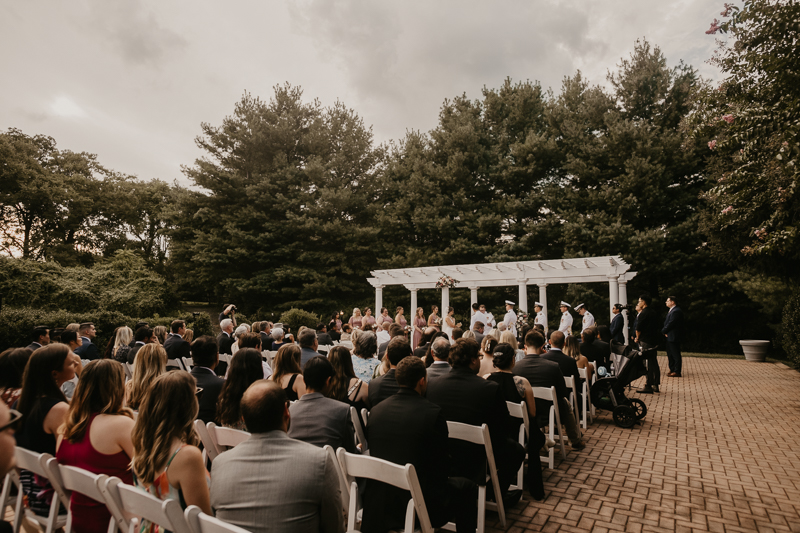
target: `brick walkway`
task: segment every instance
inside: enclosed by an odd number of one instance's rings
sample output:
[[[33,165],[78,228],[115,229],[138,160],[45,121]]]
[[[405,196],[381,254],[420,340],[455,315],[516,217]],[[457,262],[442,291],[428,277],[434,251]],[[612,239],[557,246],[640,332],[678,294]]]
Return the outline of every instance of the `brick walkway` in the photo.
[[[684,358],[684,378],[667,378],[667,359],[661,356],[662,382],[660,394],[640,395],[649,408],[643,424],[627,431],[614,425],[610,412],[602,412],[585,433],[588,446],[581,452],[568,451],[567,460],[561,463],[559,454],[555,470],[544,469],[546,501],[524,501],[507,512],[508,531],[585,532],[629,531],[634,532],[681,532],[700,531],[723,532],[800,532],[800,373],[781,365],[724,359]],[[500,528],[496,513],[487,515],[487,524]]]

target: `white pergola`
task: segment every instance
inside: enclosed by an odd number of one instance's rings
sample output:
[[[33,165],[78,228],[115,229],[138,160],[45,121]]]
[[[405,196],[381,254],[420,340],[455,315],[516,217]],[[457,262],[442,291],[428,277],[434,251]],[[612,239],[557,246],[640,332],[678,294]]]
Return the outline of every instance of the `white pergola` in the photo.
[[[518,306],[522,311],[528,312],[527,286],[534,284],[539,286],[539,300],[544,306],[544,311],[547,315],[547,293],[546,288],[549,284],[570,283],[591,283],[600,282],[609,284],[609,313],[613,317],[612,307],[616,303],[627,304],[627,283],[638,274],[630,271],[631,266],[618,256],[598,257],[552,260],[494,263],[380,270],[371,271],[372,278],[366,278],[376,291],[376,313],[383,307],[383,287],[390,285],[404,285],[410,292],[412,318],[417,309],[417,291],[421,289],[435,289],[437,281],[443,276],[450,276],[459,282],[457,286],[470,288],[471,294],[471,304],[478,303],[478,289],[482,287],[519,286]],[[441,310],[444,315],[449,305],[449,289],[444,287],[441,291]],[[627,341],[628,312],[623,312],[625,323],[625,336]]]

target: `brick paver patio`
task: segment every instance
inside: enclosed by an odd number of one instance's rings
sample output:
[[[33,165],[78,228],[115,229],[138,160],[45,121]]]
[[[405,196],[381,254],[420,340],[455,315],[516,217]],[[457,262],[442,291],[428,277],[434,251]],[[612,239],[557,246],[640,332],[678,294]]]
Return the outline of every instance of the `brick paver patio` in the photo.
[[[588,446],[581,452],[568,451],[567,460],[562,462],[559,454],[555,470],[544,469],[546,500],[542,502],[523,501],[507,513],[508,531],[589,532],[603,533],[607,531],[654,532],[727,531],[800,532],[800,373],[781,365],[726,359],[684,358],[684,378],[667,378],[666,357],[660,357],[662,384],[660,394],[635,396],[644,399],[649,411],[641,426],[625,430],[614,425],[610,412],[602,411],[585,433]],[[499,528],[496,514],[489,514],[486,523]]]

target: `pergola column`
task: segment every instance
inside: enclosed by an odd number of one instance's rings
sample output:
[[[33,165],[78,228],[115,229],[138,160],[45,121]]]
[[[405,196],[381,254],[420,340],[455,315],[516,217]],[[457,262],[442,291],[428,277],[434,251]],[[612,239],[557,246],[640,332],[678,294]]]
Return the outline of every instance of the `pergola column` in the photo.
[[[623,306],[627,305],[627,280],[619,279],[618,284],[619,303]],[[624,330],[623,332],[625,339],[627,345],[629,342],[629,328],[628,311],[623,309],[622,313],[624,320]]]
[[[539,301],[543,307],[543,311],[545,315],[545,321],[549,320],[547,315],[548,313],[547,296],[546,288],[548,284],[546,283],[538,283],[539,291]]]
[[[441,290],[441,299],[440,318],[444,319],[447,314],[449,306],[449,288],[444,286]]]
[[[609,301],[610,319],[613,319],[614,315],[613,310],[614,305],[618,302],[619,294],[619,286],[618,282],[619,276],[614,276],[608,275],[609,283]]]
[[[417,293],[418,289],[413,288],[410,289],[411,297],[411,320],[409,321],[412,328],[412,334],[411,338],[413,343],[413,333],[416,328],[414,324],[416,317],[418,304],[417,306]]]
[[[522,279],[518,281],[518,305],[520,310],[524,312],[528,311],[527,285],[528,279]]]
[[[384,286],[380,285],[375,287],[376,296],[375,303],[375,308],[372,316],[376,316],[380,315],[380,311],[383,306],[383,297],[382,290]]]

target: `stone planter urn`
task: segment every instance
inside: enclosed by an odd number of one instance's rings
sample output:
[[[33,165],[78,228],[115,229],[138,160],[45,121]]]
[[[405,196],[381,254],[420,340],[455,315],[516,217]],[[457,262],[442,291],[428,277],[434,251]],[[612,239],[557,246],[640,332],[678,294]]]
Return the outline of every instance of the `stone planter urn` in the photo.
[[[739,340],[740,344],[742,347],[746,360],[756,362],[764,362],[766,358],[766,355],[771,341],[763,340]]]

